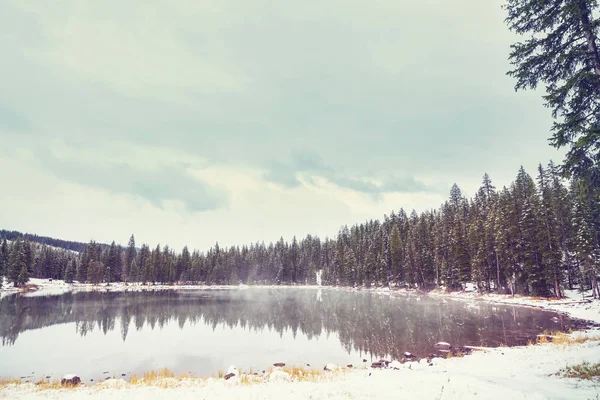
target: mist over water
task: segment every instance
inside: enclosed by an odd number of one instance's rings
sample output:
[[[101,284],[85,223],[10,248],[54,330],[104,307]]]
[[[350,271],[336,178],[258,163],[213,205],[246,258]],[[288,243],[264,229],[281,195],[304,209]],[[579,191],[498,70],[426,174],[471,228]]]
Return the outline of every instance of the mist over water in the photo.
[[[0,377],[58,377],[65,373],[77,373],[86,381],[143,372],[166,367],[177,373],[189,372],[202,376],[215,374],[233,364],[242,369],[260,371],[276,362],[320,368],[327,363],[360,365],[363,358],[371,360],[387,357],[399,359],[406,350],[423,357],[432,352],[435,342],[446,341],[456,345],[492,346],[525,344],[543,330],[568,330],[573,323],[569,318],[555,313],[527,308],[435,299],[424,296],[391,296],[368,292],[356,292],[323,288],[249,288],[237,290],[180,290],[113,293],[105,292],[68,293],[56,296],[29,297],[21,295],[6,296],[0,300]]]

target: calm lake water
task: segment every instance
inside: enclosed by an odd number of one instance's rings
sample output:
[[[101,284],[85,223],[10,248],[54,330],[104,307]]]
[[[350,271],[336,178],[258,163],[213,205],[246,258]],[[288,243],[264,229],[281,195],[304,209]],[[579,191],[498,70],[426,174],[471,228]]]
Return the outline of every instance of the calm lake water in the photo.
[[[433,351],[433,345],[441,340],[457,345],[495,346],[525,344],[543,330],[568,330],[572,323],[566,316],[535,309],[434,299],[429,297],[397,296],[329,289],[290,288],[270,289],[249,288],[237,290],[185,290],[112,293],[86,292],[34,297],[12,295],[0,299],[0,377],[59,377],[66,373],[77,373],[86,382],[110,376],[121,376],[166,367],[177,373],[190,372],[200,376],[213,375],[233,364],[242,369],[260,371],[277,362],[323,368],[326,363],[361,365],[363,359],[374,360],[385,356],[397,359],[406,351],[425,356]]]

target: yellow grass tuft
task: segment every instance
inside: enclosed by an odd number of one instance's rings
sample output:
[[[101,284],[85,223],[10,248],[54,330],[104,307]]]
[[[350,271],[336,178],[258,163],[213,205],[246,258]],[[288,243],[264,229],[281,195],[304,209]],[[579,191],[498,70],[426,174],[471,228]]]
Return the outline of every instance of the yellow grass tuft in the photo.
[[[43,379],[35,383],[37,391],[51,390],[64,389],[72,389],[76,387],[71,385],[67,386],[62,386],[60,380],[55,380],[51,381],[46,379]]]
[[[157,370],[153,370],[146,372],[142,375],[132,374],[128,381],[113,382],[107,385],[105,380],[100,381],[90,386],[82,385],[84,387],[89,387],[94,390],[117,389],[124,389],[134,387],[145,387],[172,388],[180,387],[184,381],[188,382],[184,384],[202,384],[206,382],[206,379],[197,378],[189,373],[185,373],[178,375],[166,368]],[[249,373],[244,373],[238,376],[237,380],[237,384],[242,385],[250,385],[262,383],[267,379],[270,373],[276,370],[285,371],[290,377],[290,381],[295,382],[315,382],[335,377],[347,372],[349,368],[339,368],[333,371],[327,371],[319,369],[291,366],[280,368],[271,368],[264,373],[255,375],[251,368]],[[33,383],[24,381],[20,379],[4,379],[0,381],[0,389],[8,387],[12,385],[35,385],[36,391],[55,390],[76,390],[82,386],[62,386],[59,380],[53,380],[43,379]],[[225,372],[221,370],[218,373],[220,378],[224,378]],[[119,379],[114,376],[113,379]]]
[[[166,368],[158,370],[152,370],[145,373],[141,377],[136,374],[130,376],[129,385],[136,386],[149,386],[165,388],[171,388],[180,386],[182,381],[195,379],[192,374],[186,373],[178,375]]]
[[[600,363],[591,364],[588,362],[583,362],[583,363],[566,367],[557,372],[556,375],[571,378],[600,381]]]
[[[314,382],[325,379],[328,379],[334,376],[338,376],[348,371],[344,368],[338,368],[332,371],[326,371],[323,369],[308,368],[292,366],[289,367],[284,367],[282,370],[286,372],[290,375],[291,380],[296,381],[309,381]]]
[[[0,388],[4,388],[13,385],[19,385],[23,383],[25,383],[20,379],[0,379]]]
[[[600,335],[596,334],[596,335],[585,334],[583,333],[575,334],[568,332],[556,332],[544,331],[542,334],[537,336],[535,344],[545,344],[550,343],[558,345],[569,345],[580,344],[585,343],[589,341],[600,341]]]

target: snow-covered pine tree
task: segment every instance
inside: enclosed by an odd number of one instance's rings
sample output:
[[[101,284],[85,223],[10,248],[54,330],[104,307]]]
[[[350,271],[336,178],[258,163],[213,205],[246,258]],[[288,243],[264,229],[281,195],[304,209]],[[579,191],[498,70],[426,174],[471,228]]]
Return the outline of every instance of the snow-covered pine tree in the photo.
[[[76,269],[76,263],[75,258],[72,258],[68,263],[66,270],[65,269],[64,279],[66,283],[73,283],[74,279],[75,279]]]
[[[130,273],[131,267],[132,269],[132,264],[136,257],[137,253],[135,242],[135,238],[133,234],[132,234],[128,242],[128,245],[125,251],[125,256],[122,274],[123,278],[121,279],[126,282],[131,280]]]
[[[588,280],[593,293],[594,298],[600,297],[600,293],[598,289],[598,277],[600,270],[600,247],[594,227],[593,220],[593,215],[585,193],[585,189],[580,182],[575,181],[572,186],[574,194],[574,225],[576,229],[574,240],[574,248],[576,256],[580,266],[580,289],[584,290],[585,281]]]
[[[542,258],[542,262],[545,269],[547,282],[552,285],[554,297],[562,298],[562,291],[561,287],[563,282],[562,269],[562,253],[560,243],[560,234],[556,212],[554,193],[552,186],[551,175],[549,171],[544,170],[541,164],[538,165],[538,185],[541,201],[539,205],[540,221],[542,225],[540,231],[540,249]]]
[[[13,283],[14,287],[18,286],[19,279],[18,281],[19,274],[22,268],[26,266],[25,255],[23,249],[23,243],[21,239],[17,238],[11,245],[10,252],[8,268],[7,273],[7,279],[9,283]]]
[[[402,268],[403,253],[403,249],[400,234],[400,230],[396,224],[392,229],[389,242],[390,242],[390,253],[392,269],[392,281],[396,283],[400,280],[400,272]]]
[[[9,257],[9,251],[8,244],[6,238],[3,238],[0,247],[0,286],[1,288],[4,278],[8,274]]]

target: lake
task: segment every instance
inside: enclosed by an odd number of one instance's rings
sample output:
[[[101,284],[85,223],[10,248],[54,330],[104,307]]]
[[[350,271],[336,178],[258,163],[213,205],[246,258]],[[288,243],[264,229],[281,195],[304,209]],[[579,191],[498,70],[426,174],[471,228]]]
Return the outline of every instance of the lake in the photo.
[[[224,290],[179,290],[128,292],[79,292],[50,296],[11,295],[0,299],[0,377],[57,378],[66,373],[76,373],[86,382],[112,376],[120,377],[166,367],[177,373],[192,373],[199,376],[213,375],[232,364],[243,370],[262,371],[277,362],[322,368],[326,363],[361,365],[363,359],[370,361],[385,357],[399,359],[406,350],[422,357],[432,352],[434,343],[445,341],[455,345],[493,346],[526,344],[544,330],[568,330],[575,323],[566,316],[537,309],[436,299],[425,296],[393,296],[371,292],[308,288],[248,288]]]

